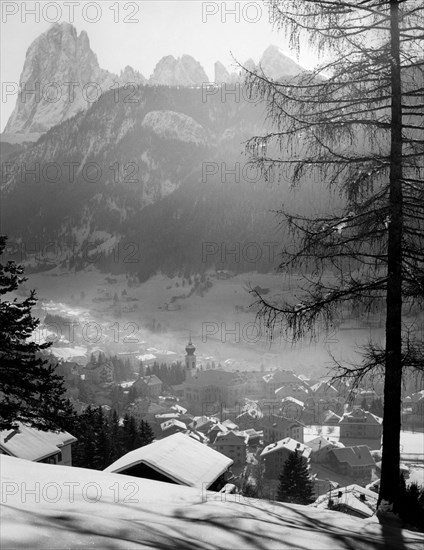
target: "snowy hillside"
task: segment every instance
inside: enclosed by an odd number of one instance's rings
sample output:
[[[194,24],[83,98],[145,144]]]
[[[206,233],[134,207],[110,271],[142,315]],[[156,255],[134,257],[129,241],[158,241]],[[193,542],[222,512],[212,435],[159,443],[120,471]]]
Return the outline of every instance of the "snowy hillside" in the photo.
[[[383,549],[423,550],[424,535],[380,526],[371,519],[366,521],[349,517],[337,512],[317,510],[306,507],[249,499],[242,499],[236,495],[226,495],[225,502],[215,493],[202,494],[196,489],[96,471],[28,462],[2,455],[1,460],[2,491],[1,548],[55,548],[123,548],[204,549],[316,549]]]

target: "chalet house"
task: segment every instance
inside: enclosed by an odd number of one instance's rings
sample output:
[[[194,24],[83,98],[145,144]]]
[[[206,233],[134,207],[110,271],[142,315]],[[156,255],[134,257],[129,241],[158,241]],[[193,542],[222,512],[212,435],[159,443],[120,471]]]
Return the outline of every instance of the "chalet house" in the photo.
[[[233,460],[235,465],[244,465],[246,462],[246,452],[248,440],[248,436],[239,432],[229,431],[228,432],[220,433],[216,436],[213,448]]]
[[[365,445],[358,446],[339,448],[334,448],[329,451],[327,457],[327,463],[336,471],[344,475],[348,475],[354,478],[364,480],[370,481],[373,468],[375,468],[375,462],[370,452],[369,448]]]
[[[309,463],[311,451],[310,447],[289,437],[270,444],[264,448],[260,455],[260,459],[263,461],[265,468],[264,476],[269,479],[278,479],[279,476],[284,467],[284,464],[292,453],[296,452],[300,454],[305,462]]]
[[[289,383],[282,386],[275,391],[275,397],[279,400],[290,397],[302,402],[303,403],[310,397],[308,389],[304,385],[297,383]]]
[[[106,385],[114,382],[115,375],[114,370],[114,365],[109,361],[98,364],[88,363],[85,368],[85,374],[86,380],[94,384],[99,385]]]
[[[293,397],[284,397],[281,401],[281,412],[284,417],[296,420],[300,419],[305,408],[304,403]]]
[[[72,466],[72,444],[78,440],[69,433],[64,431],[57,433],[49,431],[47,432],[41,431],[18,422],[18,429],[4,430],[0,431],[0,454],[3,454],[35,462]]]
[[[126,454],[108,467],[104,471],[160,481],[192,487],[203,490],[219,491],[226,483],[225,474],[233,463],[233,460],[185,434],[177,433],[139,448]]]
[[[304,442],[304,426],[299,421],[276,415],[272,417],[267,417],[262,420],[261,427],[263,431],[263,440],[266,445],[283,439],[289,437],[301,442]]]
[[[340,439],[377,439],[381,437],[382,433],[382,419],[371,413],[360,408],[355,408],[350,412],[343,414],[339,422],[340,430]]]
[[[325,381],[321,381],[311,386],[311,395],[314,400],[316,409],[324,410],[330,408],[335,409],[340,401],[345,401],[341,397],[338,390],[332,385]],[[319,403],[325,404],[325,406],[320,408]]]
[[[214,424],[206,430],[202,428],[199,428],[199,431],[204,434],[207,434],[207,437],[212,445],[215,441],[217,436],[221,433],[225,433],[229,430],[220,422],[216,422],[218,423]]]
[[[248,443],[247,441],[248,446],[256,446],[260,445],[261,440],[263,437],[263,433],[254,429],[247,429],[239,433],[248,436]]]
[[[162,393],[163,385],[162,381],[155,375],[153,374],[146,376],[140,377],[133,383],[133,387],[137,389],[139,395],[143,397],[154,398],[158,398]]]
[[[175,418],[174,418],[161,423],[162,436],[165,437],[172,435],[176,433],[184,432],[188,429],[187,428],[186,424],[182,422]]]
[[[239,426],[229,419],[226,419],[226,420],[222,422],[222,424],[225,428],[227,430],[237,431],[239,428]]]
[[[331,449],[344,447],[344,445],[340,443],[332,442],[322,436],[318,436],[312,440],[308,441],[307,444],[311,449],[311,453],[310,458],[312,463],[323,463],[328,461],[328,453]]]
[[[198,431],[190,429],[189,429],[184,433],[190,437],[199,442],[206,445],[210,442],[209,437]]]
[[[190,427],[203,433],[206,434],[218,423],[218,419],[213,417],[201,416],[195,416],[192,421]]]
[[[263,394],[269,399],[275,399],[275,395],[276,391],[286,385],[291,384],[296,384],[304,386],[304,383],[293,372],[289,371],[282,370],[278,370],[267,374],[262,377],[263,385]]]
[[[374,492],[368,489],[355,484],[346,487],[335,489],[318,498],[311,506],[327,510],[329,507],[333,510],[364,519],[374,516],[377,506],[378,495]]]

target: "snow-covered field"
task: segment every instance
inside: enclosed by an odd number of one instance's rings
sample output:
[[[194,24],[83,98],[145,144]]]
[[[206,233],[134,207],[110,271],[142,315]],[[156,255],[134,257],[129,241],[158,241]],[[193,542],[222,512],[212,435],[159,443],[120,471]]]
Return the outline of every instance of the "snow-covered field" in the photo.
[[[84,469],[34,463],[1,455],[1,505],[0,541],[2,548],[37,549],[133,549],[147,548],[181,550],[274,549],[343,550],[423,550],[424,535],[379,525],[374,518],[363,520],[332,511],[251,499],[243,499],[236,495],[226,495],[223,499],[215,493],[207,493],[187,487]]]

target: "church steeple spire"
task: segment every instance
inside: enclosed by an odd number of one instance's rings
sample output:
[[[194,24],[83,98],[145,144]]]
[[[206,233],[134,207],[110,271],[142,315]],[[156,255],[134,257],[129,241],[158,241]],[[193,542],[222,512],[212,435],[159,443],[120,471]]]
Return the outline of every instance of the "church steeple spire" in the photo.
[[[187,355],[193,355],[196,349],[192,342],[191,333],[190,331],[189,336],[189,341],[185,349],[186,349]]]
[[[196,372],[196,357],[194,353],[196,349],[192,342],[191,333],[190,331],[189,341],[185,349],[186,350],[185,365],[185,378],[187,379],[194,376]]]

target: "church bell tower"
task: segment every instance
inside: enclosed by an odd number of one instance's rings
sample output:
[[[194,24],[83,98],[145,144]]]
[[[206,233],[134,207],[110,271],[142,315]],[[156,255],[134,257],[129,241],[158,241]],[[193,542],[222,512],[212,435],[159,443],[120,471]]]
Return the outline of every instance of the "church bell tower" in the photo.
[[[191,340],[191,336],[190,334],[189,342],[186,347],[185,366],[185,378],[186,380],[192,377],[196,374],[196,356],[194,353],[196,349]]]

